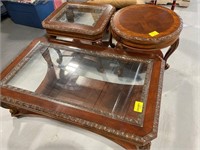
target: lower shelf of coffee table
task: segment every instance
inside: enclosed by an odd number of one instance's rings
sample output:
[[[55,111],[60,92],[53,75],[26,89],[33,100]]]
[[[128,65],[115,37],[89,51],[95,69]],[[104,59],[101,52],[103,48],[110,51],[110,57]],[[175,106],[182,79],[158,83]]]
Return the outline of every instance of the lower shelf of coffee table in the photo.
[[[67,78],[65,75],[65,79],[57,79],[53,78],[49,80],[47,76],[43,82],[37,90],[36,93],[39,93],[55,99],[55,100],[60,102],[64,104],[69,104],[80,109],[83,109],[90,112],[95,113],[102,113],[102,115],[109,116],[113,118],[119,119],[126,122],[128,118],[129,119],[133,118],[137,119],[138,113],[133,112],[133,108],[135,101],[141,99],[141,94],[143,89],[143,85],[125,85],[99,81],[100,80],[91,79],[86,77],[75,75],[73,76],[69,74]]]

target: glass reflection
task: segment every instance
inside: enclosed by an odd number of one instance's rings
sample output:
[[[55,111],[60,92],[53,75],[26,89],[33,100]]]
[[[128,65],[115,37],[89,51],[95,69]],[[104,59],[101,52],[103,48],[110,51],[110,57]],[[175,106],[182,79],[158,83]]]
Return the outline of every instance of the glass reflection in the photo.
[[[29,60],[23,65],[7,83],[9,85],[31,91],[46,96],[50,97],[55,100],[75,106],[85,110],[108,116],[125,121],[130,120],[137,120],[139,116],[144,114],[138,114],[133,111],[134,101],[139,100],[146,102],[146,98],[144,94],[148,87],[147,83],[150,77],[146,76],[148,69],[148,63],[139,61],[126,61],[110,57],[103,57],[99,55],[87,54],[80,49],[76,50],[69,47],[62,49],[54,47],[49,47],[44,51],[36,50],[33,56],[28,56]],[[34,84],[30,83],[34,80]],[[138,124],[133,121],[132,123]]]
[[[101,8],[92,6],[88,7],[80,7],[82,6],[77,7],[76,5],[67,5],[65,9],[61,15],[57,17],[56,21],[62,22],[65,23],[67,22],[72,23],[81,24],[91,26],[95,26],[97,21],[98,21],[102,14],[105,8]]]
[[[77,52],[73,52],[62,50],[54,49],[50,48],[49,50],[51,57],[51,59],[55,66],[59,69],[64,72],[65,76],[69,73],[75,73],[81,76],[85,76],[85,77],[108,82],[121,84],[132,85],[142,85],[144,84],[145,76],[145,70],[147,66],[147,64],[140,62],[125,62],[118,60],[110,58],[111,59],[84,54]]]

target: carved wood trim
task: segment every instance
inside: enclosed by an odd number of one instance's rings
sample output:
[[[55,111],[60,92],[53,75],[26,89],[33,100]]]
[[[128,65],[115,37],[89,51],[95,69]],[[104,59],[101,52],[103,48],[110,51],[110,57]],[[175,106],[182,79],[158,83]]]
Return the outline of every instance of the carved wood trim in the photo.
[[[136,36],[132,36],[130,33],[130,35],[123,32],[116,27],[113,20],[115,16],[116,15],[113,15],[110,22],[111,22],[111,29],[120,36],[120,37],[129,41],[140,41],[144,42],[159,43],[163,41],[167,41],[178,35],[179,35],[182,30],[183,26],[183,23],[182,18],[171,10],[161,6],[153,5],[148,5],[148,7],[156,7],[160,9],[162,9],[170,13],[171,15],[171,12],[174,16],[173,17],[179,18],[180,22],[180,24],[178,28],[172,33],[165,36],[164,36],[157,38],[150,38],[150,37],[148,38],[140,36],[141,37]],[[128,6],[131,7],[138,7],[136,6]],[[146,7],[145,5],[142,7]],[[142,6],[141,4],[140,6]],[[126,7],[125,9],[127,9]]]
[[[94,108],[90,108],[79,105],[76,104],[77,108],[78,107],[82,108],[86,110],[89,109],[89,110],[107,117],[111,118],[115,118],[119,120],[133,124],[141,127],[143,126],[144,116],[146,108],[146,104],[145,101],[147,100],[148,95],[148,91],[151,79],[148,77],[150,77],[152,72],[153,61],[152,59],[146,60],[142,60],[144,59],[130,57],[121,55],[117,55],[115,54],[102,52],[92,51],[82,49],[81,51],[78,49],[73,49],[71,50],[76,51],[83,54],[86,54],[99,57],[106,57],[119,59],[125,61],[137,61],[142,62],[147,64],[147,69],[146,73],[145,80],[141,96],[141,101],[143,101],[144,103],[144,110],[140,115],[139,113],[137,119],[126,117],[125,118],[119,115],[115,115],[115,116],[111,113],[106,112],[104,111],[100,111]],[[59,45],[39,42],[26,57],[23,58],[14,68],[2,81],[3,86],[14,90],[20,91],[20,89],[19,88],[15,88],[11,86],[6,85],[6,84],[20,69],[21,68],[28,62],[33,54],[39,50],[40,50],[41,54],[43,54],[49,47],[57,49],[66,49],[66,46]],[[28,94],[29,94],[31,93],[23,89],[23,94],[24,92]],[[63,101],[59,99],[55,99],[53,100],[58,101],[62,102]],[[71,103],[67,102],[67,104],[75,105],[75,104]],[[48,97],[48,99],[53,99],[50,97]],[[44,96],[42,97],[46,97],[48,96]],[[32,95],[34,95],[35,94],[30,94]]]
[[[84,35],[90,35],[90,36],[99,34],[103,32],[107,26],[112,15],[115,11],[115,7],[112,6],[108,4],[89,4],[69,3],[64,3],[59,9],[52,13],[52,15],[48,16],[42,23],[43,27],[50,30],[54,30],[63,32],[78,33]],[[95,26],[91,26],[92,27],[85,25],[81,25],[70,23],[64,23],[56,21],[56,18],[62,14],[66,9],[67,6],[68,8],[68,4],[74,6],[78,8],[88,8],[101,9],[103,10],[102,14],[97,22]],[[103,18],[103,19],[100,18],[104,17]],[[98,27],[95,27],[97,26],[98,24]]]
[[[157,119],[155,120],[154,121],[154,128],[152,132],[143,137],[138,136],[134,134],[132,134],[122,131],[118,130],[108,127],[99,124],[91,121],[85,120],[80,118],[74,117],[70,115],[53,110],[48,109],[40,107],[40,106],[27,103],[21,101],[17,99],[14,99],[10,97],[5,96],[1,96],[1,101],[7,104],[11,105],[15,107],[24,109],[34,113],[43,115],[48,117],[53,118],[59,119],[71,122],[73,122],[80,125],[90,127],[88,128],[92,128],[108,133],[106,134],[111,134],[118,137],[122,138],[129,141],[140,143],[147,143],[154,139],[157,135],[158,123],[158,118],[154,117]],[[157,110],[156,112],[158,112]]]
[[[140,143],[144,145],[148,143],[155,138],[156,138],[158,129],[158,122],[160,106],[161,96],[162,84],[162,78],[164,71],[165,70],[161,70],[159,88],[158,86],[158,91],[156,104],[156,108],[154,118],[152,131],[148,133],[147,134],[147,135],[142,137],[137,135],[119,130],[99,124],[95,122],[90,121],[80,118],[65,114],[65,113],[53,110],[51,110],[48,108],[42,108],[42,107],[38,105],[34,105],[27,102],[24,102],[19,99],[15,99],[7,96],[1,95],[1,102],[8,104],[12,106],[33,112],[39,114],[53,118],[70,122],[86,127],[92,130],[97,130],[109,135],[120,138],[127,141],[132,142]],[[46,43],[42,43],[38,42],[36,45],[27,56],[18,63],[7,75],[2,81],[1,83],[1,87],[11,90],[27,94],[36,97],[40,97],[41,95],[31,92],[10,86],[9,86],[5,84],[30,58],[30,57],[39,47],[42,48],[41,52],[45,51],[46,50],[46,46],[54,46],[57,48],[66,48],[65,46],[53,44]],[[73,50],[83,53],[105,57],[107,57],[119,59],[126,61],[134,61],[132,60],[142,61],[147,63],[151,63],[154,59],[149,59],[148,61],[144,61],[144,60],[138,57],[134,58],[130,56],[126,55],[121,55],[107,52],[99,51],[92,51],[84,49],[80,50],[79,48],[76,49],[72,48]],[[57,103],[61,104],[59,102],[47,97],[45,97],[41,98],[51,102]],[[164,61],[161,61],[163,66],[164,65],[165,65]]]

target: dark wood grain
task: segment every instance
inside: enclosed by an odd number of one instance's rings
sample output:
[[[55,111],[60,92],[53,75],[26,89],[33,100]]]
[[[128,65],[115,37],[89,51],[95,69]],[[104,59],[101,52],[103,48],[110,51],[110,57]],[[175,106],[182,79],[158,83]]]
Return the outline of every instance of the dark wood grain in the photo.
[[[172,45],[178,38],[182,29],[182,22],[179,16],[174,12],[167,8],[155,5],[138,5],[134,6],[130,6],[120,10],[116,12],[111,21],[111,28],[114,38],[117,36],[119,37],[120,41],[122,44],[130,46],[134,48],[139,48],[148,50],[156,49],[158,50],[165,47]],[[148,34],[154,31],[156,31],[160,34],[152,37]]]
[[[115,9],[112,5],[106,4],[100,4],[80,3],[69,3],[67,2],[62,4],[62,6],[57,9],[42,22],[43,26],[46,30],[50,41],[52,39],[57,40],[56,37],[59,36],[71,38],[76,40],[77,41],[82,42],[87,41],[91,44],[95,43],[96,44],[102,43],[103,36],[104,36],[107,31],[110,19],[112,15],[115,11]],[[61,13],[63,10],[68,8],[72,7],[77,8],[84,11],[83,9],[89,9],[93,7],[99,8],[103,10],[103,12],[99,19],[95,19],[95,15],[94,13],[93,17],[96,22],[97,23],[93,26],[85,25],[72,22],[61,22],[53,20],[53,18],[59,14],[62,15],[62,13]]]
[[[49,97],[39,96],[41,92],[56,96],[60,96],[63,100],[70,101],[74,100],[78,103],[85,98],[86,94],[93,90],[103,90],[105,94],[100,93],[99,97],[96,97],[96,101],[102,95],[102,99],[95,104],[100,103],[97,107],[101,108],[103,105],[108,107],[112,102],[105,101],[105,99],[115,96],[115,92],[118,92],[117,85],[110,85],[107,83],[103,83],[91,84],[95,82],[91,80],[85,84],[82,85],[86,91],[81,92],[79,96],[75,96],[73,92],[71,93],[64,90],[60,90],[59,86],[57,91],[52,91],[56,85],[55,82],[50,82],[55,79],[55,74],[53,69],[48,69],[49,75],[47,74],[40,86],[36,91],[36,93],[32,93],[18,89],[14,89],[10,87],[1,86],[1,106],[12,110],[12,114],[18,116],[25,114],[37,114],[55,119],[64,122],[70,123],[91,131],[106,137],[114,141],[127,149],[144,149],[145,145],[149,145],[152,140],[157,137],[158,127],[158,121],[160,105],[160,98],[162,82],[163,70],[164,68],[162,59],[156,55],[152,55],[133,53],[128,53],[114,49],[97,46],[89,45],[83,45],[79,44],[78,47],[94,51],[107,53],[117,55],[123,55],[129,57],[137,57],[141,59],[148,59],[150,58],[154,60],[151,76],[149,88],[145,114],[143,127],[136,126],[125,122],[107,117],[100,114],[92,113],[84,109],[80,109],[69,105],[64,105],[53,100],[49,100]],[[43,38],[41,39],[35,40],[12,62],[1,74],[1,80],[3,80],[11,71],[31,50],[37,42],[41,41],[47,41]],[[135,98],[138,97],[137,93],[142,90],[139,85],[133,92],[132,94],[136,93]],[[46,59],[48,60],[48,54],[45,54]],[[131,105],[128,110],[128,112],[131,111]],[[130,136],[133,135],[133,138]]]
[[[178,45],[177,46],[177,42],[183,26],[182,20],[176,13],[169,9],[161,6],[153,5],[134,5],[136,6],[131,6],[124,8],[120,10],[115,13],[111,20],[111,26],[110,28],[112,36],[117,42],[116,47],[120,49],[123,49],[130,52],[135,51],[142,51],[148,53],[155,53],[152,51],[159,51],[164,48],[171,46],[168,51],[164,57],[164,58],[167,63],[167,60],[176,49]],[[158,34],[152,36],[148,34],[154,32],[155,30]],[[110,43],[111,47],[115,47],[114,46],[110,37]],[[166,69],[170,67],[166,62]]]

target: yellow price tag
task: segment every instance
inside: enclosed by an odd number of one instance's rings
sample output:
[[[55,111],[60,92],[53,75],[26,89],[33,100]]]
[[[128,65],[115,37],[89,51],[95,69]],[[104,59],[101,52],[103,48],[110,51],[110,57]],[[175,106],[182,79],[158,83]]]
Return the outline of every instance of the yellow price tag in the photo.
[[[142,113],[143,109],[143,102],[137,101],[135,101],[134,107],[134,111],[137,112]]]
[[[150,32],[149,34],[152,38],[153,37],[159,34],[157,31],[152,31],[154,32]]]

